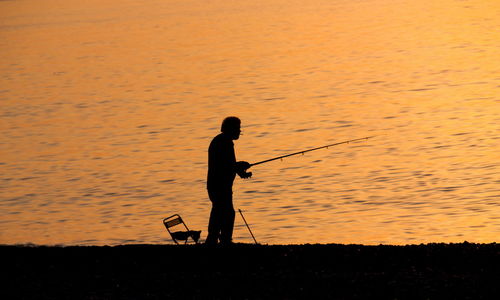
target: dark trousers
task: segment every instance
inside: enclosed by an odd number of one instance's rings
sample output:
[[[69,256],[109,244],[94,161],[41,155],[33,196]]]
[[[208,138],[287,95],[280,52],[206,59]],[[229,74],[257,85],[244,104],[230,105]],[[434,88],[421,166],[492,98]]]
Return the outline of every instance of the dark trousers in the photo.
[[[232,199],[232,189],[208,189],[209,198],[212,203],[212,206],[208,228],[208,235],[206,241],[207,244],[217,244],[218,240],[222,244],[229,244],[232,242],[232,238],[235,216]]]

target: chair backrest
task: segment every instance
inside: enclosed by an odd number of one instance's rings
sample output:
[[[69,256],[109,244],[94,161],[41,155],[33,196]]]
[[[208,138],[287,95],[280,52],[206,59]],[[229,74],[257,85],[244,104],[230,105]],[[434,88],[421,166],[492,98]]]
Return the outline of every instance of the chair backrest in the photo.
[[[183,222],[181,217],[177,217],[177,218],[165,221],[164,220],[164,225],[168,228],[175,226],[179,224],[183,223]]]
[[[163,223],[167,230],[168,231],[170,232],[170,228],[176,226],[180,224],[183,224],[186,229],[186,230],[190,231],[189,230],[186,224],[185,224],[180,216],[181,215],[175,214],[171,216],[164,219],[163,218]]]

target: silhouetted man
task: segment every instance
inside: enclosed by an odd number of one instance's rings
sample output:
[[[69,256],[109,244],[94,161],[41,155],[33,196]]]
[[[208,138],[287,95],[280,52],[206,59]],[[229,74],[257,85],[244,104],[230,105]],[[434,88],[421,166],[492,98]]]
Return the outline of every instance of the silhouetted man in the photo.
[[[240,129],[241,123],[240,119],[236,117],[228,117],[223,120],[221,127],[221,133],[212,139],[208,152],[208,166],[207,187],[208,193],[212,206],[208,228],[208,235],[206,240],[206,244],[215,245],[219,240],[221,244],[231,244],[234,224],[235,214],[232,199],[232,188],[236,173],[242,178],[249,178],[253,174],[245,172],[251,165],[247,162],[242,161],[238,162],[236,160],[233,141],[239,138],[241,131]]]

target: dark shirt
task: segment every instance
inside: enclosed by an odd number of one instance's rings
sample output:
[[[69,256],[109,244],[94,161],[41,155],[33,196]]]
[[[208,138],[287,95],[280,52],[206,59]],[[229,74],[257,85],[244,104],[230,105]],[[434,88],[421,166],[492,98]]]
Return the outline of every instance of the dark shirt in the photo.
[[[208,164],[207,187],[208,190],[215,189],[219,190],[224,189],[231,189],[236,175],[236,161],[234,148],[234,144],[231,138],[222,133],[218,135],[211,141],[208,152]]]

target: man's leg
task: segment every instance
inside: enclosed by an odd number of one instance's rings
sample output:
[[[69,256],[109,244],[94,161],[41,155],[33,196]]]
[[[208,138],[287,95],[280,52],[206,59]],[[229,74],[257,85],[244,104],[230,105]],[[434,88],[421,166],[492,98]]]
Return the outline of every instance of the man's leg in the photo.
[[[221,230],[221,234],[220,238],[221,244],[231,244],[232,242],[233,229],[234,227],[235,213],[232,200],[232,191],[224,193],[224,203],[223,208],[221,211],[222,215]]]
[[[219,238],[221,229],[221,223],[222,217],[220,204],[220,200],[217,194],[213,192],[209,191],[209,197],[212,203],[212,207],[208,227],[208,234],[205,243],[214,245],[218,243]]]

